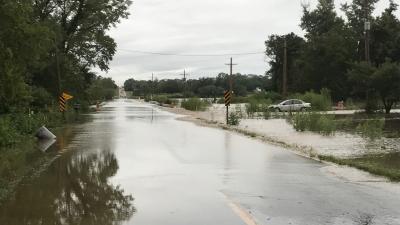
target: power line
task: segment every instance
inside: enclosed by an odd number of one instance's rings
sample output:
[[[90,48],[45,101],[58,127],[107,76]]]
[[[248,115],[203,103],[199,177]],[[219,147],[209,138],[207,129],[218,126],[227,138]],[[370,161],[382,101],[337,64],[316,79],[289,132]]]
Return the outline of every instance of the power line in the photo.
[[[135,53],[149,55],[153,55],[172,56],[193,57],[214,57],[231,56],[235,56],[254,55],[263,55],[266,53],[264,52],[252,52],[238,53],[234,53],[214,54],[187,54],[171,53],[155,52],[145,51],[135,50],[121,49],[117,49],[121,51],[122,51]]]

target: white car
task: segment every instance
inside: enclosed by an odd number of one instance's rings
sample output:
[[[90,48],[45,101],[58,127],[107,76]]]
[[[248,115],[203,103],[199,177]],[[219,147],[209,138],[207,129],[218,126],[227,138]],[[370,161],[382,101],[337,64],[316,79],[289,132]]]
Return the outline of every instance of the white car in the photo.
[[[311,108],[311,104],[309,103],[305,103],[304,101],[296,99],[290,99],[292,100],[287,100],[280,103],[276,105],[270,105],[269,108],[277,112],[284,112],[301,111],[305,111]]]

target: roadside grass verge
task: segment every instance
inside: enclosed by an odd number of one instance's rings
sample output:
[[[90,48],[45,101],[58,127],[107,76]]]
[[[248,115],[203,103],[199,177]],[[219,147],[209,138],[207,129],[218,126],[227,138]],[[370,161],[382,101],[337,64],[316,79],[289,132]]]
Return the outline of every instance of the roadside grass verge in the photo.
[[[400,182],[400,168],[391,167],[379,160],[383,156],[366,156],[359,158],[344,159],[332,156],[318,155],[318,158],[321,160],[331,162],[340,165],[348,166],[356,168],[370,173],[376,175],[385,177],[392,181],[396,182]]]
[[[67,123],[71,123],[77,119],[77,115],[73,112],[69,112],[65,114],[65,119],[63,118],[61,113],[55,111],[43,113],[41,112],[29,115],[28,113],[22,113],[6,114],[0,115],[0,147],[9,147],[33,138],[35,133],[40,127],[44,125],[48,128],[53,128],[60,127]],[[1,148],[0,151],[1,154]]]

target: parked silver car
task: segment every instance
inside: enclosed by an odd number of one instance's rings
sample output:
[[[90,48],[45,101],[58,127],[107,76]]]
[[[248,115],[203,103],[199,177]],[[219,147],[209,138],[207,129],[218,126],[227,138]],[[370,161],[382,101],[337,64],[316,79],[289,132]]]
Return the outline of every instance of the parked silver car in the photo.
[[[309,103],[305,103],[304,101],[296,99],[290,99],[292,100],[287,100],[280,103],[276,105],[270,105],[269,108],[275,111],[283,112],[296,111],[305,111],[311,108],[311,104]]]

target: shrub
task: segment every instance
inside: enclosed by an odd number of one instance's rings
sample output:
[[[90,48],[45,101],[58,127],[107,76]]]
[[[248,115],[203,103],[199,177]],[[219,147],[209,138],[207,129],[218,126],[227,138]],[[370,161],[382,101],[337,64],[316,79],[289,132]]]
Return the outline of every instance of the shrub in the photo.
[[[309,131],[316,132],[325,135],[329,135],[333,134],[336,130],[336,123],[333,115],[329,115],[317,113],[297,113],[292,117],[291,122],[296,130],[297,131],[302,131],[300,132]]]
[[[291,97],[294,98],[300,99],[311,104],[313,110],[322,111],[326,111],[331,110],[332,104],[332,102],[329,89],[323,88],[320,93],[321,94],[315,93],[314,91],[306,92],[304,95],[298,94]]]
[[[383,134],[383,130],[385,125],[385,120],[383,119],[379,119],[381,120],[368,120],[363,123],[359,124],[356,129],[357,133],[359,133],[362,137],[371,139],[372,140],[379,138],[381,138]]]
[[[253,98],[249,100],[249,101],[246,105],[246,112],[249,118],[253,118],[255,115],[255,114],[260,112],[263,113],[266,111],[268,111],[268,106],[273,102],[269,99],[259,99]]]
[[[229,114],[228,121],[228,125],[236,126],[239,125],[240,121],[240,116],[236,113],[232,112]]]
[[[15,126],[13,126],[11,119],[7,116],[3,116],[5,117],[0,118],[0,146],[8,146],[14,144],[18,142],[20,138],[20,136]]]
[[[204,101],[198,98],[190,98],[190,99],[182,101],[181,105],[184,109],[192,111],[202,111],[206,110],[206,109],[210,104],[206,101]]]

